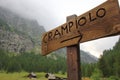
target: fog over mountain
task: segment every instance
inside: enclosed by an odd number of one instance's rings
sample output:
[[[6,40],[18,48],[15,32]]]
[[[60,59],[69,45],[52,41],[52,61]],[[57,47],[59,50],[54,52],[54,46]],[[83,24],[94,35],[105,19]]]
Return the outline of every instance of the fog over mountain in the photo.
[[[45,29],[48,30],[52,29],[66,22],[66,17],[70,15],[75,14],[79,16],[80,15],[85,12],[89,10],[106,1],[107,0],[96,0],[92,1],[94,0],[88,0],[90,1],[86,0],[82,1],[83,0],[62,0],[58,1],[54,0],[46,0],[42,1],[38,0],[1,0],[0,2],[0,6],[2,6],[11,10],[17,13],[17,14],[21,14],[22,16],[32,18],[37,19],[40,24],[45,26]],[[90,5],[87,5],[88,4]]]
[[[36,20],[25,18],[20,16],[15,13],[10,11],[10,10],[0,7],[0,50],[8,51],[7,54],[11,54],[9,52],[17,54],[20,54],[26,52],[31,52],[31,51],[35,53],[36,54],[41,54],[41,48],[40,50],[41,44],[41,37],[42,33],[46,32],[45,31],[43,27],[44,26],[39,25]],[[88,63],[92,63],[97,62],[98,59],[89,53],[81,50],[81,62]],[[60,49],[54,52],[51,52],[54,54],[50,54],[47,56],[49,56],[53,59],[58,59],[56,58],[61,57],[66,58],[66,50],[64,49]]]
[[[0,0],[0,6],[4,7],[5,8],[9,9],[16,13],[21,15],[22,16],[32,19],[36,19],[40,25],[43,25],[47,31],[52,29],[66,22],[66,17],[73,14],[77,14],[78,16],[87,11],[93,8],[106,1],[108,0],[105,0],[74,0],[46,0],[40,1],[42,0]],[[116,42],[117,41],[118,41],[119,36],[115,36],[117,37],[108,38],[97,40],[90,42],[88,42],[81,44],[81,49],[85,51],[89,52],[98,57],[101,55],[103,50],[108,49],[113,47]],[[120,0],[119,1],[120,3]]]

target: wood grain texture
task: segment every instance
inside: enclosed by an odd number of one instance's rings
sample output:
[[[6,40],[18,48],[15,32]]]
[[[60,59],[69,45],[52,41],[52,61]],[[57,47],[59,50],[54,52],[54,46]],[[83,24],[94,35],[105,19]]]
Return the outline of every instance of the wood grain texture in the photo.
[[[83,80],[81,79],[81,75],[80,62],[80,49],[79,44],[75,44],[77,45],[68,46],[67,49],[67,80]],[[78,17],[76,15],[72,15],[72,16],[67,17],[67,21],[68,21],[73,18]]]
[[[66,23],[54,29],[43,34],[42,43],[42,55],[46,55],[53,51],[58,49],[64,47],[77,44],[80,43],[97,39],[111,36],[120,35],[120,13],[119,9],[118,0],[108,0],[108,1],[89,11],[84,14],[81,15],[76,18],[71,19]],[[81,41],[80,38],[81,40],[81,35],[82,36],[83,36]]]
[[[120,23],[120,16],[119,9],[118,0],[108,0],[108,1],[99,6],[95,8],[88,12],[93,13],[93,14],[92,16],[97,18],[96,20],[91,22],[89,21],[85,24],[87,25],[82,26],[82,27],[78,25],[79,29],[83,35],[83,37],[81,41],[82,42],[90,41],[93,40],[105,37],[111,36],[115,34],[115,35],[119,35],[120,33],[120,29],[119,31],[120,25],[119,27]],[[99,9],[99,7],[106,9],[106,14],[103,18],[99,18],[94,15],[96,15],[95,10]],[[88,13],[86,13],[82,15],[88,16],[87,15]],[[79,18],[82,16],[80,16],[76,19],[79,20]],[[88,18],[87,16],[87,20],[89,20]],[[117,28],[116,26],[117,24]]]

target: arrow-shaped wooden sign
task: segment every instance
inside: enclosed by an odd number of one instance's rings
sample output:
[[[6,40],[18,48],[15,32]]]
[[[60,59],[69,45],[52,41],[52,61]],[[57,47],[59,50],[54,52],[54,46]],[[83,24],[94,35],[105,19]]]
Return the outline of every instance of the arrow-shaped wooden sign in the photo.
[[[96,39],[101,38],[118,34],[120,34],[120,16],[118,0],[109,0],[104,3],[93,9],[87,12],[86,13],[79,16],[78,17],[68,21],[68,22],[50,31],[43,34],[42,41],[42,55],[46,55],[53,51],[58,49],[64,47],[80,43]]]

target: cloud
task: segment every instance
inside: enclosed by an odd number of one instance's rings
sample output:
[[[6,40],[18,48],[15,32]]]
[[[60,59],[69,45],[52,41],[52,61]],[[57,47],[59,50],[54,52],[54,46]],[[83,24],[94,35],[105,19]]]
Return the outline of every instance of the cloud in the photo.
[[[91,9],[105,1],[107,0],[88,0],[90,1],[86,0],[82,1],[84,0],[41,0],[43,1],[39,0],[1,0],[0,2],[0,6],[6,7],[7,8],[17,13],[23,15],[21,16],[28,17],[33,19],[37,19],[39,23],[39,24],[44,25],[46,30],[49,30],[54,28],[66,22],[66,17],[70,15],[75,14],[79,15]],[[85,4],[90,4],[88,5],[83,5]]]
[[[36,19],[39,23],[39,24],[45,26],[50,27],[57,21],[53,19],[55,19],[54,15],[50,9],[51,8],[52,10],[52,7],[49,6],[51,5],[47,6],[47,0],[41,2],[41,0],[1,0],[0,5],[1,6],[5,8],[9,9],[14,12],[24,17],[32,19]]]
[[[90,10],[91,9],[104,2],[108,0],[0,0],[0,6],[4,7],[11,10],[16,13],[28,18],[35,19],[39,22],[39,24],[44,26],[47,31],[52,29],[66,22],[66,17],[73,14],[77,14],[78,16],[85,12]],[[118,40],[118,37],[112,37],[114,38],[109,38],[101,39],[84,43],[85,44],[81,44],[81,49],[82,49],[89,52],[98,57],[100,56],[98,55],[102,54],[102,51],[106,49],[112,48],[117,40]]]
[[[96,56],[99,57],[101,56],[99,55],[102,55],[104,50],[110,49],[114,48],[112,47],[116,45],[115,44],[118,40],[120,36],[117,36],[113,37],[109,37],[96,40],[91,41],[84,43],[81,44],[81,49],[91,53],[91,54]]]

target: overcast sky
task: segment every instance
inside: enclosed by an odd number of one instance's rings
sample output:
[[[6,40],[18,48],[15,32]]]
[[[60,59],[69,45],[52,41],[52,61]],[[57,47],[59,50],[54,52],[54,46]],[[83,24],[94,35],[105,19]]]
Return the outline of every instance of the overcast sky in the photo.
[[[39,22],[39,24],[44,26],[47,31],[48,31],[66,22],[66,17],[70,15],[75,14],[79,16],[80,15],[93,8],[106,1],[107,0],[0,0],[0,6],[7,8],[18,14],[22,15],[22,16],[30,18],[35,19]],[[100,56],[98,55],[102,54],[102,51],[106,49],[112,48],[118,40],[119,36],[115,36],[117,37],[106,38],[97,40],[84,43],[82,43],[80,47],[81,47],[82,50],[89,52],[94,55],[98,57]]]

